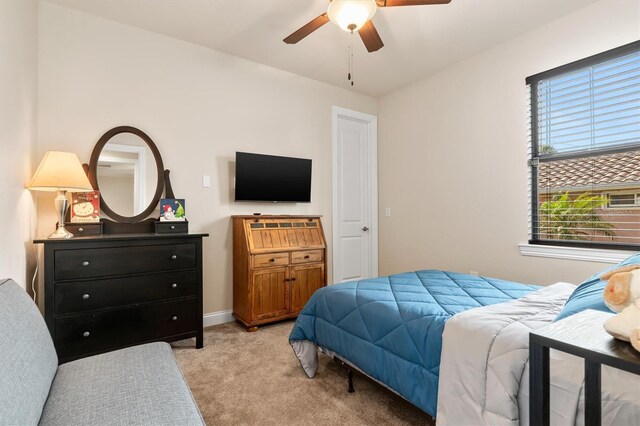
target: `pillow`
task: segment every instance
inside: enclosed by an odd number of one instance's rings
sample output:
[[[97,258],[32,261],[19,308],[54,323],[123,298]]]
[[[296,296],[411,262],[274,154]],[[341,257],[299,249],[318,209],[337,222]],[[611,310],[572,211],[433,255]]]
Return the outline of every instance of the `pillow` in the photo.
[[[612,270],[631,264],[640,264],[640,252],[633,255],[616,265],[610,267],[596,274],[585,281],[578,286],[571,295],[560,313],[556,318],[555,321],[565,318],[582,311],[586,309],[593,309],[608,312],[612,312],[605,304],[602,295],[607,282],[600,280],[600,276]]]

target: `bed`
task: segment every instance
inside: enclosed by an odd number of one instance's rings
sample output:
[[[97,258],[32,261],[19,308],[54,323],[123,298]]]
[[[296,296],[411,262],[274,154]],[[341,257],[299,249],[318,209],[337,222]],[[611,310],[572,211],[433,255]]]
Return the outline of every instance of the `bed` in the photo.
[[[495,279],[438,270],[423,270],[338,284],[317,290],[302,310],[292,330],[289,340],[306,374],[313,378],[317,371],[317,347],[336,356],[400,395],[432,416],[436,415],[442,336],[446,321],[455,315],[467,310],[520,299],[540,287]]]
[[[639,253],[590,277],[578,286],[562,282],[542,287],[437,270],[425,270],[338,284],[318,290],[310,299],[298,318],[291,332],[289,341],[307,376],[311,378],[317,373],[318,350],[336,357],[398,394],[437,419],[439,425],[481,424],[528,425],[529,374],[528,369],[528,340],[530,331],[586,309],[595,309],[611,313],[603,303],[602,294],[605,284],[599,277],[610,270],[627,265],[640,263]],[[551,351],[551,424],[572,425],[584,423],[583,363],[578,359],[562,352]],[[636,424],[640,414],[640,376],[604,366],[602,372],[602,424]]]

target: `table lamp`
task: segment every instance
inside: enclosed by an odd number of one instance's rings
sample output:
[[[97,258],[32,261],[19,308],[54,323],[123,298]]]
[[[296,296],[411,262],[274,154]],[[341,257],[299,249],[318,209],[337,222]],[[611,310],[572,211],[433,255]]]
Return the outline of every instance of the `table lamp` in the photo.
[[[58,223],[56,231],[48,237],[50,238],[63,239],[73,237],[73,234],[67,231],[64,224],[64,217],[67,206],[66,191],[75,191],[80,192],[93,190],[91,185],[76,154],[72,153],[55,151],[48,151],[45,155],[37,169],[33,177],[26,187],[28,190],[43,191],[57,191],[58,195],[55,199],[55,205],[58,215]]]

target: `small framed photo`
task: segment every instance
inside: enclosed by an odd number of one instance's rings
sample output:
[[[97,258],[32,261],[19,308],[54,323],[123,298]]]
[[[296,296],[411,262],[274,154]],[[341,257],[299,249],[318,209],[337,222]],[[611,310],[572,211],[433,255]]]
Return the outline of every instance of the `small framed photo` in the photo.
[[[160,200],[160,221],[185,221],[186,219],[185,199],[164,199],[164,198]]]
[[[73,192],[71,195],[70,222],[74,223],[95,223],[100,221],[100,198],[99,191],[90,191],[88,192]]]

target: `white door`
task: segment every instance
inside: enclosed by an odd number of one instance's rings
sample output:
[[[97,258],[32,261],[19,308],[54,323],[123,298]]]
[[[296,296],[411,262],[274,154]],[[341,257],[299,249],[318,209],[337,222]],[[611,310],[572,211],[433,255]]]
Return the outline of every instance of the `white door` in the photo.
[[[355,280],[377,276],[377,118],[369,115],[334,107],[333,112],[333,264],[333,283],[349,280]]]

